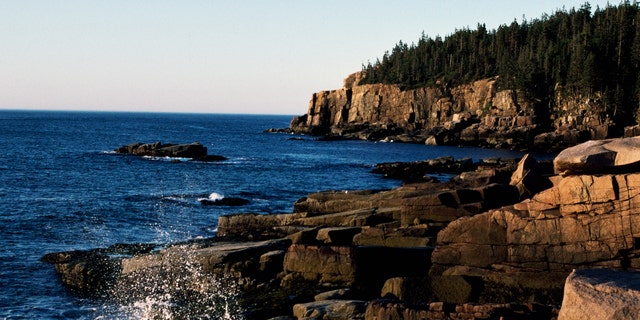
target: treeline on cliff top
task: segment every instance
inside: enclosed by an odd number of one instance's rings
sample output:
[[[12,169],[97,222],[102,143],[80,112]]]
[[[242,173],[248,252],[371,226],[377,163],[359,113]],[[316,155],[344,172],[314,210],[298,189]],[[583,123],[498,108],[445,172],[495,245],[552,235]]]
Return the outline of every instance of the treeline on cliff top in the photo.
[[[495,30],[487,30],[485,24],[478,24],[476,31],[466,28],[458,30],[443,39],[439,36],[432,38],[423,33],[418,42],[410,45],[401,41],[390,52],[386,51],[381,60],[362,66],[366,75],[359,84],[381,83],[398,85],[404,90],[441,83],[452,85],[498,76],[498,84],[501,89],[521,89],[534,99],[543,103],[549,101],[558,85],[568,92],[575,92],[587,94],[600,92],[608,113],[618,124],[635,123],[640,96],[640,5],[636,2],[625,1],[617,6],[593,9],[587,2],[578,9],[560,10],[551,15],[546,14],[537,19],[518,21],[502,25]]]

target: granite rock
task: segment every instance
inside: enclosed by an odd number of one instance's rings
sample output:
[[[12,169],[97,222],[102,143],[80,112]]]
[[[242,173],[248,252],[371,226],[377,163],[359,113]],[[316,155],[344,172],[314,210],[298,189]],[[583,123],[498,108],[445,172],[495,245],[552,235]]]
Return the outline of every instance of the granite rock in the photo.
[[[312,95],[306,114],[293,118],[289,128],[291,132],[325,136],[329,139],[360,139],[391,142],[395,141],[421,143],[432,145],[466,145],[518,149],[536,149],[541,151],[560,150],[591,139],[603,139],[617,132],[609,128],[615,124],[607,114],[606,107],[599,93],[575,95],[564,94],[563,87],[558,85],[550,96],[550,103],[543,104],[527,98],[529,94],[520,90],[499,90],[496,78],[488,78],[452,87],[443,83],[404,90],[397,85],[387,84],[373,84],[359,85],[354,79],[364,78],[367,74],[357,73],[348,77],[343,88],[318,92]]]
[[[564,291],[564,296],[558,319],[563,320],[593,319],[626,320],[636,319],[640,313],[640,274],[636,271],[619,271],[604,269],[592,269],[590,270],[574,270],[567,279]]]
[[[556,173],[563,175],[599,173],[604,173],[627,172],[640,169],[640,137],[599,140],[592,140],[566,149],[560,152],[554,160],[554,168]]]
[[[364,314],[366,310],[367,301],[357,300],[323,300],[321,301],[317,301],[294,305],[293,310],[293,314],[297,319],[314,320],[349,319],[365,319]]]
[[[640,261],[636,238],[640,239],[639,189],[635,186],[640,182],[640,174],[630,173],[615,175],[585,175],[564,177],[553,187],[537,194],[530,200],[453,221],[438,234],[437,244],[432,257],[433,263],[442,267],[439,274],[446,274],[448,269],[456,270],[459,275],[479,276],[487,282],[490,276],[502,274],[504,278],[516,279],[521,276],[523,282],[514,287],[525,287],[525,281],[534,286],[542,274],[561,275],[547,281],[548,290],[554,291],[557,300],[557,290],[562,288],[563,280],[574,268],[581,267],[640,268]],[[468,268],[464,273],[461,265]],[[493,277],[493,284],[499,277]],[[542,288],[529,288],[534,291]],[[506,287],[513,287],[505,282]]]

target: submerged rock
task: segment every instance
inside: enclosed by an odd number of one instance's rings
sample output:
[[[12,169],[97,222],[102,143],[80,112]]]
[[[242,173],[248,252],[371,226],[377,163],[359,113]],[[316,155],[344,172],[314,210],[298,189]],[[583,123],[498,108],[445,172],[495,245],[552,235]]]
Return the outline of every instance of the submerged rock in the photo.
[[[229,197],[223,197],[225,198],[215,199],[199,199],[199,202],[204,205],[217,206],[242,206],[250,203],[250,201],[246,199],[241,198]]]

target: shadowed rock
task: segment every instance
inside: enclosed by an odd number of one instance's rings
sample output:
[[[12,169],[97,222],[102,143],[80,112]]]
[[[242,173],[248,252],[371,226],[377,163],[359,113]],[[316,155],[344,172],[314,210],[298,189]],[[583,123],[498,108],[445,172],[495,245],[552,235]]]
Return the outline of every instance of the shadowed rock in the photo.
[[[242,206],[247,204],[251,202],[250,201],[246,199],[241,198],[229,197],[224,197],[224,198],[212,200],[210,199],[200,199],[199,202],[204,205],[215,206]]]
[[[526,154],[520,161],[515,171],[512,175],[510,182],[510,185],[516,186],[520,194],[520,201],[531,197],[541,191],[552,187],[552,184],[542,166],[533,156]]]
[[[165,157],[176,158],[187,158],[199,161],[217,161],[226,160],[226,157],[215,155],[207,155],[207,148],[197,142],[189,144],[174,144],[170,143],[166,144],[159,142],[144,144],[138,142],[115,149],[116,153],[136,155],[137,156]]]
[[[365,319],[364,314],[366,309],[367,303],[366,301],[358,300],[324,300],[294,305],[293,310],[294,317],[298,319]]]

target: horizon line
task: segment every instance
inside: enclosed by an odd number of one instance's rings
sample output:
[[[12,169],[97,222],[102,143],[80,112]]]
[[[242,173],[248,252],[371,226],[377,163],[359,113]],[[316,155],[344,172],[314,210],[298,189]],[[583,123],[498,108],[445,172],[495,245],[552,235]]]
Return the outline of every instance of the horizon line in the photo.
[[[160,114],[194,114],[227,115],[245,115],[268,116],[298,116],[301,114],[273,113],[255,113],[247,112],[249,113],[233,112],[215,112],[193,111],[169,111],[147,110],[107,110],[85,109],[65,109],[61,108],[59,109],[17,108],[12,108],[8,109],[0,108],[0,112],[58,112],[62,113],[65,112],[72,113],[70,112],[85,113],[117,113]]]

